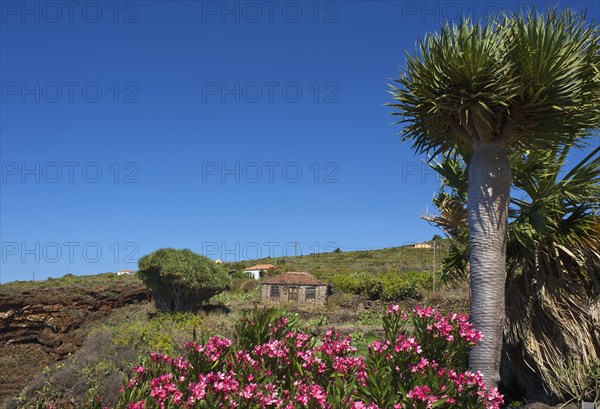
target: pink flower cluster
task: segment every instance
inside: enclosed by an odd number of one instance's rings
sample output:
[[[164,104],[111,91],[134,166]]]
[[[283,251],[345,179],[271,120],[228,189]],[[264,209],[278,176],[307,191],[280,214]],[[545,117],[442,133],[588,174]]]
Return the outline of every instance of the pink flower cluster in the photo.
[[[270,329],[270,333],[273,334],[277,333],[280,329],[285,328],[286,326],[289,322],[288,318],[284,317],[279,317],[274,323],[270,324],[268,324]]]
[[[469,317],[466,315],[454,313],[447,316],[444,316],[430,307],[425,307],[425,308],[417,306],[413,311],[416,315],[418,317],[426,319],[431,317],[433,321],[427,326],[427,330],[432,332],[435,337],[444,337],[449,341],[453,341],[455,336],[453,333],[457,328],[461,338],[471,343],[477,343],[483,338],[483,334],[475,330],[469,321]]]
[[[401,312],[399,306],[389,306],[384,324],[385,334],[394,334],[393,338],[381,339],[370,344],[365,356],[358,355],[351,338],[330,329],[318,340],[298,330],[288,330],[285,317],[279,317],[271,322],[271,328],[277,328],[278,340],[274,335],[264,343],[241,349],[233,340],[213,336],[204,343],[187,343],[188,357],[173,358],[159,354],[151,354],[149,360],[135,367],[135,376],[124,385],[120,397],[119,408],[138,409],[154,407],[165,408],[282,408],[286,409],[303,408],[400,409],[441,408],[465,408],[498,409],[502,403],[502,397],[496,389],[487,390],[481,374],[466,370],[464,349],[480,340],[482,336],[468,323],[468,317],[456,314],[443,316],[432,309],[418,307],[411,313]],[[414,333],[409,334],[403,330],[404,322],[411,319]],[[432,343],[443,350],[429,350]]]
[[[202,354],[211,361],[214,362],[218,361],[219,359],[231,345],[232,341],[228,339],[214,336],[209,338],[208,342],[204,345],[195,343],[186,343],[185,346],[186,348],[194,350],[198,353]]]

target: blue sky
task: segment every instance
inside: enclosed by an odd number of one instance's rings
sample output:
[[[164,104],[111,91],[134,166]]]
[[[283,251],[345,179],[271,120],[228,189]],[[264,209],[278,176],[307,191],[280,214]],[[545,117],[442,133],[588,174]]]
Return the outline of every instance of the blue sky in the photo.
[[[467,14],[479,17],[500,7],[514,7],[518,2],[334,1],[259,2],[183,1],[79,2],[1,1],[0,6],[0,160],[0,196],[1,282],[35,279],[73,274],[90,274],[136,267],[137,258],[161,247],[187,248],[226,261],[293,254],[292,242],[298,242],[301,252],[380,248],[427,240],[439,231],[418,218],[428,209],[439,182],[407,144],[401,144],[385,103],[389,101],[387,86],[418,38],[438,27],[441,22]],[[574,1],[560,4],[587,10],[590,18],[599,21],[600,9],[598,2]]]

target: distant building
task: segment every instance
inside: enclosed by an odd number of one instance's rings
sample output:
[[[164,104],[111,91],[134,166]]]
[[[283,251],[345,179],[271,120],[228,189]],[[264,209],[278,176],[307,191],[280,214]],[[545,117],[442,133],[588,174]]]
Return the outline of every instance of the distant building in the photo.
[[[131,270],[121,270],[115,273],[119,276],[124,275],[131,275],[135,273],[135,271]]]
[[[261,284],[261,300],[265,303],[278,303],[291,302],[304,305],[317,305],[324,306],[326,302],[328,290],[328,284],[317,280],[312,274],[305,272],[287,272],[280,275],[266,279]]]
[[[216,262],[214,263],[218,264],[222,264],[223,262],[219,259],[218,259],[214,261]]]
[[[261,272],[270,270],[276,268],[276,266],[269,264],[258,264],[244,269],[243,271],[251,278],[258,280],[261,278]]]
[[[414,245],[414,248],[427,249],[432,248],[431,244],[427,243],[418,243]]]

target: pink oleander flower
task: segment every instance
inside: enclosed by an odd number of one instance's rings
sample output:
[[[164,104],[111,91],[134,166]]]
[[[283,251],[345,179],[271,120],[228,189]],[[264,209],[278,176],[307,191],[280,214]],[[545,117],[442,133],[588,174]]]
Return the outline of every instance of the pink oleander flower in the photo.
[[[423,401],[427,399],[428,393],[432,390],[427,386],[416,386],[411,390],[407,393],[407,397],[411,398],[412,399],[419,400]]]
[[[240,396],[244,398],[245,399],[252,399],[254,396],[255,390],[257,389],[258,385],[255,383],[250,383],[244,387],[242,391],[240,391]]]
[[[333,362],[333,368],[336,372],[341,373],[347,373],[351,371],[356,369],[360,370],[365,368],[364,357],[341,357],[335,356]]]
[[[368,347],[371,349],[375,352],[377,353],[381,353],[387,350],[389,346],[389,341],[387,341],[383,343],[379,341],[375,341]]]
[[[451,332],[455,329],[454,328],[445,318],[442,318],[433,324],[433,328],[435,328],[440,336],[445,337],[451,336]]]
[[[310,386],[310,392],[312,397],[316,402],[318,404],[322,406],[322,407],[326,406],[326,399],[327,393],[323,387],[319,385],[315,384],[314,384]]]
[[[325,334],[322,345],[319,348],[320,351],[328,355],[333,356],[338,356],[356,352],[358,350],[351,345],[351,337],[342,338],[340,334],[332,329],[328,329]]]
[[[176,367],[178,370],[183,371],[187,370],[191,365],[185,358],[181,357],[172,360],[172,365]]]
[[[363,369],[359,369],[356,373],[356,376],[357,382],[363,386],[366,386],[366,382],[368,378],[368,376],[367,372]]]
[[[265,407],[270,405],[273,406],[278,407],[284,402],[278,395],[275,385],[271,383],[267,383],[263,388],[264,391],[260,391],[257,395],[259,403]]]
[[[188,388],[188,389],[191,394],[188,400],[188,405],[193,405],[196,401],[200,401],[204,399],[206,395],[206,391],[207,385],[206,377],[200,373],[199,378],[197,383],[191,383]]]
[[[289,364],[290,360],[289,359],[290,350],[284,343],[280,341],[275,339],[268,342],[264,344],[256,346],[253,351],[255,355],[264,357],[265,356],[272,358],[278,358],[283,359],[286,364]]]
[[[420,306],[416,306],[413,310],[414,313],[419,317],[431,317],[434,313],[434,312],[433,308],[429,306],[425,308],[424,308]]]
[[[244,365],[245,364],[253,368],[258,370],[258,364],[256,360],[252,358],[250,354],[245,350],[242,350],[235,353],[234,363],[240,364]]]
[[[171,358],[165,355],[158,353],[156,353],[152,352],[151,354],[150,352],[151,361],[155,363],[163,363],[170,364],[172,360],[171,359]]]
[[[503,403],[504,402],[503,397],[496,388],[491,388],[488,392],[486,399],[487,399],[486,404],[486,409],[499,409]]]
[[[421,357],[418,363],[413,365],[409,365],[411,372],[418,372],[424,369],[429,365],[429,361],[427,358],[423,357]]]
[[[133,402],[128,405],[128,409],[145,409],[145,400],[141,400],[137,402]]]
[[[301,367],[305,369],[309,370],[315,367],[317,368],[319,373],[325,372],[325,367],[323,362],[320,357],[316,356],[314,350],[307,350],[305,351],[298,351],[296,355],[301,359]]]
[[[351,409],[380,409],[375,403],[367,404],[362,401],[356,401],[352,403]]]
[[[287,333],[284,337],[284,338],[289,339],[294,339],[296,348],[301,349],[306,347],[307,346],[310,339],[308,335],[302,332],[298,331],[292,331]]]
[[[297,381],[293,383],[297,390],[295,400],[300,403],[304,406],[307,406],[309,402],[311,397],[309,392],[309,388],[301,382]]]
[[[414,351],[418,354],[422,353],[422,348],[418,344],[414,337],[406,337],[402,334],[398,336],[398,337],[394,346],[394,350],[397,352],[408,351]]]
[[[394,305],[390,304],[387,309],[386,315],[396,314],[396,316],[399,312],[399,305]]]
[[[483,334],[480,332],[474,329],[472,323],[459,321],[459,333],[462,338],[469,342],[477,343],[483,339]]]
[[[216,362],[221,356],[231,345],[232,341],[228,339],[214,336],[215,337],[210,337],[205,346],[198,345],[197,352],[201,352],[208,358],[213,362]]]
[[[227,373],[220,372],[214,373],[210,372],[207,376],[207,381],[215,391],[224,395],[225,399],[228,399],[230,394],[234,393],[238,391],[240,386],[239,382],[237,381],[235,372],[231,371]]]

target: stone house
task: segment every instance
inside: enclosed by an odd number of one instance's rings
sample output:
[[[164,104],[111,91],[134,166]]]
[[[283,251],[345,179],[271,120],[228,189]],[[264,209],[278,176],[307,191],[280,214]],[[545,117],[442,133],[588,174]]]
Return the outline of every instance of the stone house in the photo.
[[[280,303],[291,302],[304,305],[314,305],[325,306],[328,292],[328,284],[322,282],[318,280],[312,275],[306,272],[287,272],[277,276],[265,279],[261,284],[261,299],[263,303]]]

